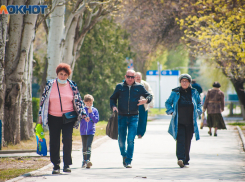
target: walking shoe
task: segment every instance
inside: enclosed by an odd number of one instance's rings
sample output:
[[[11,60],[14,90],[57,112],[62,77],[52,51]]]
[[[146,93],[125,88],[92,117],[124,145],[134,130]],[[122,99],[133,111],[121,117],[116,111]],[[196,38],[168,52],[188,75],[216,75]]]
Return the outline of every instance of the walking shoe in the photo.
[[[212,136],[212,132],[209,131],[208,133],[211,137]]]
[[[183,162],[183,160],[178,160],[178,163],[177,164],[181,167],[179,168],[183,168],[185,166]]]
[[[58,165],[54,165],[53,169],[52,174],[60,174],[60,166]]]
[[[126,167],[126,161],[125,163],[126,157],[123,157],[123,166]]]
[[[126,164],[126,168],[132,168],[132,165],[130,164]]]
[[[71,171],[70,167],[68,166],[70,165],[64,165],[63,172],[67,172],[70,173]]]
[[[86,168],[86,161],[83,161],[82,164],[82,168]]]
[[[217,137],[217,133],[213,133],[215,134],[213,135]]]
[[[86,165],[86,169],[87,167],[88,169],[92,166],[92,162],[88,161]]]

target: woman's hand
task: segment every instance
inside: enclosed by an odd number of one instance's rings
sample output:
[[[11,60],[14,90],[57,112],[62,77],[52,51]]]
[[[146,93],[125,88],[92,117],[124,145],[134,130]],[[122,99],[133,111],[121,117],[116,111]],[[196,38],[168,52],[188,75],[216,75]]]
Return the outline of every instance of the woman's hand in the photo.
[[[42,124],[42,120],[41,116],[39,116],[39,120],[38,124]]]

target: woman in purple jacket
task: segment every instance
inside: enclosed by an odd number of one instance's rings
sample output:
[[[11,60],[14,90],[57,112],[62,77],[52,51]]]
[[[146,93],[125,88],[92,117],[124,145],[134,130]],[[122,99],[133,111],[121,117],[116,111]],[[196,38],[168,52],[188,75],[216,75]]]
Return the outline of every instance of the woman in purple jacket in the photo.
[[[91,147],[93,139],[95,132],[95,125],[99,120],[99,114],[97,109],[93,107],[93,103],[94,99],[92,95],[87,94],[87,95],[84,96],[84,100],[85,106],[86,104],[85,110],[90,119],[91,120],[87,121],[84,119],[81,120],[80,127],[80,132],[82,140],[83,148],[83,159],[82,168],[89,168],[93,165],[92,164],[90,160],[91,154]]]

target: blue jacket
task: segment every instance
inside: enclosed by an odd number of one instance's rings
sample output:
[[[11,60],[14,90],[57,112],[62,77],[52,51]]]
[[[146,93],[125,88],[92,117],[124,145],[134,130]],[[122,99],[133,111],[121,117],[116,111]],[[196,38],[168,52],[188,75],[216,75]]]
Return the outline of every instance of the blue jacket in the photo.
[[[88,113],[88,109],[89,108],[85,107],[86,114],[89,116],[90,120],[89,122],[86,122],[85,119],[82,119],[80,122],[80,135],[94,135],[95,133],[95,125],[99,120],[99,113],[97,109],[93,107],[92,108],[92,113]]]
[[[146,98],[148,100],[147,103],[150,103],[152,100],[152,95],[148,92],[146,90],[142,84],[136,83],[135,83],[129,88],[125,81],[123,82],[118,84],[115,89],[114,92],[110,98],[110,105],[112,109],[115,105],[117,108],[117,99],[118,101],[118,107],[119,115],[138,115],[138,108],[137,104],[139,103],[138,100],[140,100],[140,96],[142,96]]]
[[[175,140],[177,139],[178,127],[178,101],[180,97],[180,93],[179,88],[181,87],[176,87],[178,88],[173,89],[170,96],[165,103],[165,106],[167,110],[166,112],[168,115],[172,113],[172,118],[169,127],[168,131],[170,135],[172,135]],[[200,139],[198,127],[197,122],[198,113],[200,116],[202,113],[201,102],[199,94],[197,90],[193,88],[191,88],[192,98],[192,102],[194,107],[193,112],[193,119],[194,131],[196,139],[197,140],[199,140]]]

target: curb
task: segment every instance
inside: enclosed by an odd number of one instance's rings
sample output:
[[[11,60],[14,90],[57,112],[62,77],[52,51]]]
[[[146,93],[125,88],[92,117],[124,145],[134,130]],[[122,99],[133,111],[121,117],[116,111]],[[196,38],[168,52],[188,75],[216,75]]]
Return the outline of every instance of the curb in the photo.
[[[13,182],[21,180],[25,178],[25,177],[29,177],[33,175],[34,175],[39,172],[44,171],[54,165],[51,163],[41,168],[34,171],[32,171],[28,173],[26,173],[22,175],[12,179],[5,181],[8,182]],[[93,144],[95,144],[102,140],[106,139],[107,138],[108,138],[107,134],[106,136],[104,136],[100,138],[99,139],[94,141]],[[75,151],[81,151],[82,149],[78,150]]]
[[[237,130],[239,131],[239,135],[242,141],[243,149],[245,152],[245,138],[243,133],[240,127],[238,126],[236,126]]]

